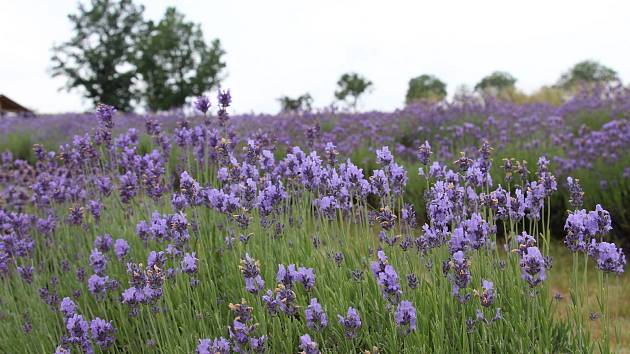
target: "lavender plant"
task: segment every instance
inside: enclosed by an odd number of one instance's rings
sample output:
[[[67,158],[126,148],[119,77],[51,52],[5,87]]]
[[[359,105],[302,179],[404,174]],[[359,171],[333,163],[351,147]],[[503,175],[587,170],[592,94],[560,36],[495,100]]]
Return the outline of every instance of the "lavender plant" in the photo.
[[[52,151],[37,145],[35,162],[27,162],[6,153],[2,156],[0,223],[0,273],[4,284],[0,292],[0,349],[7,352],[127,352],[268,353],[371,352],[515,352],[539,348],[543,352],[615,352],[608,296],[609,278],[622,275],[626,262],[624,251],[609,240],[614,217],[599,204],[591,211],[581,209],[585,195],[577,179],[568,179],[572,210],[566,214],[565,245],[574,255],[571,315],[568,320],[558,313],[549,280],[553,272],[550,254],[560,245],[552,243],[551,200],[559,193],[553,163],[565,174],[568,158],[584,163],[590,159],[581,155],[537,159],[536,171],[529,173],[526,162],[506,159],[499,174],[493,171],[493,153],[508,146],[511,123],[518,122],[524,132],[536,137],[535,124],[547,127],[558,119],[518,118],[526,109],[506,114],[504,120],[487,119],[484,131],[465,124],[450,127],[429,144],[420,130],[412,148],[382,146],[394,116],[380,116],[380,123],[366,118],[361,129],[372,133],[383,127],[383,135],[374,135],[375,161],[371,173],[349,155],[359,143],[337,131],[323,132],[312,125],[307,128],[310,151],[304,151],[287,136],[280,141],[254,128],[261,126],[227,112],[232,100],[229,91],[220,91],[216,105],[204,96],[195,102],[202,119],[177,123],[177,128],[168,129],[155,119],[147,119],[144,129],[127,127],[111,106],[98,106],[96,117],[97,128]],[[604,323],[601,337],[594,336],[583,319],[587,313],[588,269],[598,269],[599,319]],[[431,121],[441,115],[450,116],[469,108],[455,106],[424,118],[427,107],[409,107],[399,124]],[[624,147],[626,123],[617,122],[615,142]],[[470,145],[446,146],[449,138],[474,139]],[[517,108],[496,102],[490,108],[473,106],[482,111]],[[408,188],[420,184],[423,195],[414,195]],[[409,168],[408,153],[421,164]],[[576,109],[564,105],[544,112]],[[464,150],[457,159],[453,148]]]

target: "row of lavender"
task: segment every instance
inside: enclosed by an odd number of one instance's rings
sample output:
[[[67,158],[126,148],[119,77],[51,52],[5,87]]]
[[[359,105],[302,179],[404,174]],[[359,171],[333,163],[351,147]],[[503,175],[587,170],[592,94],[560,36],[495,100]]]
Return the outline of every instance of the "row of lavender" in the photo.
[[[481,140],[493,141],[499,150],[509,146],[521,149],[555,148],[562,152],[553,158],[560,172],[565,175],[579,168],[592,168],[596,160],[602,158],[609,162],[617,161],[630,144],[630,128],[628,124],[630,109],[630,89],[619,87],[598,87],[582,91],[558,107],[542,103],[518,105],[509,101],[464,97],[452,102],[417,104],[389,113],[373,112],[353,114],[331,112],[271,115],[240,115],[233,117],[230,130],[233,138],[243,143],[256,132],[267,135],[270,140],[283,146],[324,149],[326,143],[333,141],[343,156],[350,156],[354,151],[367,145],[373,148],[385,145],[391,146],[400,157],[414,158],[415,148],[427,139],[435,149],[437,159],[451,160],[461,151],[473,151]],[[37,142],[61,143],[74,135],[81,135],[94,127],[93,114],[46,115],[35,118],[8,117],[0,121],[0,136],[23,131],[32,134]],[[144,116],[133,114],[120,115],[117,119],[118,133],[134,128],[140,131],[146,119],[155,119],[168,131],[173,131],[182,120],[187,120],[193,124],[200,123],[201,117],[186,115],[182,112]],[[190,144],[201,131],[190,131],[181,136]],[[596,116],[589,120],[589,115]]]
[[[410,177],[386,146],[376,151],[377,168],[368,176],[350,160],[340,161],[338,147],[330,141],[322,146],[323,156],[294,147],[281,161],[274,157],[275,140],[258,132],[239,145],[227,109],[232,102],[228,91],[219,93],[217,118],[210,117],[207,97],[195,103],[204,116],[198,127],[182,121],[171,135],[155,120],[148,120],[145,127],[155,149],[145,155],[139,151],[139,133],[136,129],[114,136],[114,108],[100,105],[97,112],[98,125],[91,134],[78,136],[55,152],[36,145],[37,162],[34,166],[3,153],[0,265],[5,282],[2,292],[3,314],[10,319],[3,324],[3,349],[56,347],[57,352],[106,350],[139,352],[157,348],[165,352],[188,351],[194,346],[199,353],[255,352],[332,351],[387,351],[476,351],[498,348],[509,350],[534,346],[556,351],[586,350],[594,345],[584,324],[583,280],[576,272],[572,290],[574,317],[567,325],[553,316],[546,276],[550,267],[550,201],[558,186],[547,158],[539,158],[535,174],[518,164],[504,163],[504,184],[492,180],[491,144],[480,140],[478,149],[468,149],[452,165],[440,163],[429,141],[414,149],[427,187],[424,202],[428,217],[426,225],[418,225],[415,210],[403,197]],[[602,290],[610,273],[622,274],[626,261],[622,250],[604,240],[611,228],[611,216],[600,206],[589,212],[581,208],[583,195],[578,180],[568,179],[572,206],[565,225],[565,243],[575,254],[576,264],[592,258],[600,270]],[[601,313],[605,332],[598,344],[602,351],[610,351],[610,312],[603,292]],[[327,320],[332,309],[339,315],[336,327]],[[523,337],[508,336],[516,329],[530,335]],[[406,272],[407,284],[401,284],[398,272]],[[502,227],[505,240],[497,239],[497,229]],[[371,269],[373,277],[363,278],[365,268]],[[208,308],[212,311],[207,317],[198,314]],[[276,276],[271,276],[274,264],[279,264]],[[278,284],[267,289],[269,278]],[[501,253],[501,246],[516,252]],[[224,300],[236,303],[221,307]],[[214,339],[198,339],[211,334]],[[215,300],[204,299],[214,293]]]

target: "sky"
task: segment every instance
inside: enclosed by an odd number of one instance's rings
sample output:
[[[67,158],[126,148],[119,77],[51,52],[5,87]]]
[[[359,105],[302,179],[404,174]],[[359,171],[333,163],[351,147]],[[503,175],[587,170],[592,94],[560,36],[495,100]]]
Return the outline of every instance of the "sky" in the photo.
[[[158,20],[168,6],[175,6],[190,20],[201,24],[206,40],[219,38],[226,52],[227,76],[222,86],[231,89],[235,111],[273,113],[279,110],[278,98],[283,95],[296,96],[308,92],[313,96],[315,107],[324,107],[333,102],[337,79],[345,72],[357,72],[374,82],[373,90],[361,99],[359,107],[363,110],[392,110],[402,106],[410,78],[431,73],[446,82],[450,93],[463,84],[472,87],[484,76],[496,70],[508,71],[518,79],[516,86],[528,93],[543,85],[554,83],[570,66],[584,59],[594,59],[616,70],[626,84],[630,78],[630,2],[622,0],[573,1],[445,0],[436,1],[300,0],[252,0],[194,1],[136,0],[145,6],[145,17]],[[72,33],[67,14],[76,12],[77,0],[0,0],[0,92],[41,114],[90,110],[94,107],[76,91],[59,90],[64,84],[64,79],[50,77],[51,47],[67,40]]]

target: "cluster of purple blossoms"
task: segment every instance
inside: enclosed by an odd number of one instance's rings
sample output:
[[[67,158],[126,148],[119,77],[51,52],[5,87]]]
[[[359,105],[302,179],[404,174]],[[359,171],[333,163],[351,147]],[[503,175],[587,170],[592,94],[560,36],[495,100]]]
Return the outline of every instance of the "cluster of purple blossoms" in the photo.
[[[114,343],[116,330],[113,326],[111,321],[108,322],[97,317],[91,321],[90,326],[91,336],[94,341],[100,348],[104,350],[110,347]]]
[[[567,233],[564,240],[565,245],[573,252],[581,252],[585,251],[587,246],[592,238],[607,234],[612,228],[610,214],[598,204],[595,210],[588,212],[583,209],[570,212],[566,220],[564,228]]]
[[[114,244],[114,252],[116,256],[119,261],[123,261],[129,253],[130,249],[128,242],[124,239],[117,239]]]
[[[96,237],[94,243],[94,247],[103,253],[107,253],[110,249],[112,247],[113,241],[112,237],[108,234],[104,234]]]
[[[598,268],[604,272],[610,272],[619,274],[623,273],[626,262],[626,258],[622,248],[618,248],[614,243],[602,242],[598,242],[593,238],[587,249],[587,252],[589,256],[596,260]]]
[[[464,236],[466,240],[466,244],[470,246],[471,248],[476,250],[481,248],[486,244],[488,236],[490,232],[490,227],[488,223],[477,213],[473,213],[469,219],[464,221],[462,224]]]
[[[470,261],[465,257],[464,252],[460,250],[454,253],[450,261],[444,261],[443,270],[444,274],[449,276],[448,278],[452,285],[452,294],[457,297],[460,302],[467,302],[470,298],[470,293],[462,296],[460,290],[466,288],[471,280],[470,267]]]
[[[133,317],[138,314],[138,306],[141,304],[154,304],[160,299],[163,293],[163,286],[165,275],[162,270],[165,261],[163,252],[151,252],[148,258],[147,266],[143,269],[140,265],[133,263],[127,263],[127,273],[132,277],[129,281],[130,287],[123,291],[122,296],[122,303],[128,305],[131,311],[130,313]],[[154,311],[159,310],[154,307]]]
[[[427,140],[425,143],[419,146],[417,150],[417,157],[420,163],[424,165],[425,166],[427,166],[431,160],[432,150],[430,145]]]
[[[326,328],[328,324],[328,319],[326,313],[323,308],[318,302],[316,298],[312,298],[309,305],[305,308],[305,317],[307,322],[306,324],[308,328],[315,330],[319,332]]]
[[[400,300],[402,292],[398,276],[394,268],[390,265],[386,256],[382,250],[377,251],[377,261],[372,262],[371,267],[373,273],[382,292],[385,299],[391,304],[397,304]]]
[[[523,231],[521,235],[517,236],[517,249],[514,251],[516,252],[522,257],[526,252],[527,254],[527,249],[531,247],[535,247],[537,243],[534,237],[531,236],[524,231]]]
[[[253,335],[257,328],[257,324],[251,324],[252,320],[253,320],[251,314],[253,309],[243,301],[239,304],[230,304],[229,306],[236,317],[229,329],[229,336],[233,346],[232,350],[237,353],[263,353],[266,351],[267,343],[267,335],[256,337]]]
[[[120,176],[119,181],[120,198],[123,203],[129,203],[132,198],[137,194],[138,187],[138,183],[137,176],[131,171],[127,171],[125,174]]]
[[[220,337],[212,340],[208,339],[200,339],[198,345],[196,349],[196,354],[230,354],[230,343],[226,338]]]
[[[93,352],[92,344],[88,332],[88,321],[81,315],[77,313],[77,306],[70,298],[66,297],[61,302],[59,310],[64,316],[64,320],[68,335],[62,338],[62,345],[57,347],[57,351],[62,353],[65,351],[70,352],[69,345],[76,344],[80,346],[84,352],[89,353]],[[116,330],[111,323],[97,317],[89,323],[89,328],[92,340],[103,350],[109,348],[115,341],[115,336]]]
[[[197,265],[197,260],[199,260],[195,257],[195,253],[191,253],[186,253],[183,258],[180,264],[181,270],[185,273],[191,275],[196,273],[198,268]]]
[[[345,336],[349,338],[354,338],[357,336],[357,332],[361,325],[362,324],[361,319],[357,311],[353,308],[349,306],[346,317],[339,314],[337,315],[339,323],[343,326],[344,330]]]
[[[522,253],[521,258],[520,265],[522,272],[522,278],[527,281],[532,288],[543,282],[546,278],[545,270],[546,268],[546,261],[539,249],[535,247],[529,247]]]
[[[571,177],[567,177],[567,184],[569,191],[569,204],[576,210],[582,207],[583,203],[584,193],[578,179],[575,179]]]
[[[88,290],[98,299],[104,299],[106,292],[111,285],[112,284],[116,284],[111,282],[108,276],[102,276],[97,274],[93,274],[88,280]]]
[[[245,279],[246,290],[251,293],[256,294],[264,288],[265,283],[260,273],[260,262],[250,257],[247,253],[243,259],[242,259],[239,267]]]
[[[295,282],[301,282],[305,290],[309,291],[313,289],[315,281],[315,276],[313,268],[298,267],[296,271],[296,264],[289,264],[286,268],[283,264],[279,264],[279,268],[276,277],[276,282],[283,285],[287,288],[293,288]]]
[[[388,207],[384,207],[375,212],[371,213],[371,218],[380,225],[383,230],[388,231],[392,229],[395,225],[397,217],[393,211]]]
[[[479,293],[480,302],[483,307],[488,307],[492,305],[494,301],[495,296],[494,291],[494,284],[490,281],[483,279],[482,280],[482,290],[480,294]]]
[[[303,351],[299,354],[319,354],[320,352],[318,348],[318,344],[314,341],[311,339],[310,335],[306,334],[304,334],[304,335],[300,337],[300,344],[299,348]]]
[[[204,95],[197,97],[194,103],[195,108],[203,114],[205,115],[209,109],[211,105],[210,101],[208,97]]]
[[[107,259],[99,249],[95,248],[94,248],[91,253],[89,257],[89,262],[90,266],[92,266],[95,273],[101,275],[103,274],[107,265]]]
[[[395,318],[396,324],[403,335],[407,335],[412,332],[416,330],[416,310],[412,304],[408,301],[402,301],[397,307],[395,314]]]

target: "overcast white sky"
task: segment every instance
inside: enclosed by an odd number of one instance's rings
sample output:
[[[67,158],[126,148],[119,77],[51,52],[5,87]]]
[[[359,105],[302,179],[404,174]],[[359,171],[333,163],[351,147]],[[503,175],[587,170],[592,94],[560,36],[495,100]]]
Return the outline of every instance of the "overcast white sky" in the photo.
[[[201,23],[206,39],[220,38],[227,53],[227,78],[223,86],[232,90],[234,107],[237,112],[277,112],[277,98],[282,95],[298,95],[308,91],[314,98],[315,106],[322,107],[332,102],[337,79],[345,72],[356,71],[374,82],[374,90],[362,99],[361,109],[389,110],[402,106],[409,78],[425,73],[432,73],[447,82],[450,94],[461,84],[472,86],[482,77],[494,70],[506,70],[518,78],[517,86],[528,92],[544,84],[553,82],[571,65],[583,59],[594,58],[618,71],[624,83],[630,79],[630,2],[622,0],[572,1],[531,0],[527,1],[488,0],[480,1],[372,1],[360,0],[274,1],[240,1],[144,0],[146,18],[159,19],[168,5],[174,5],[192,21]],[[76,10],[77,0],[0,0],[0,92],[39,112],[60,112],[92,109],[92,105],[77,93],[57,90],[64,84],[63,79],[52,79],[48,72],[52,45],[66,40],[70,34],[70,24],[65,15]]]

